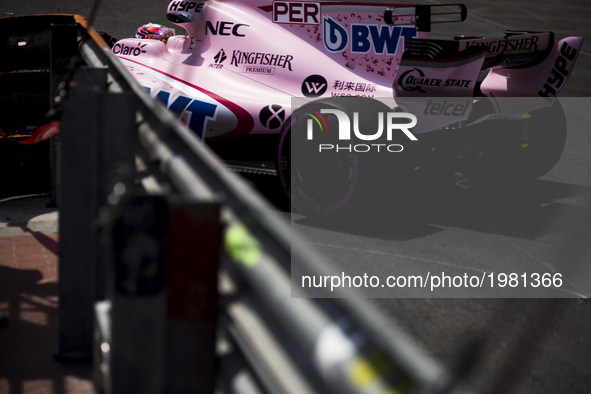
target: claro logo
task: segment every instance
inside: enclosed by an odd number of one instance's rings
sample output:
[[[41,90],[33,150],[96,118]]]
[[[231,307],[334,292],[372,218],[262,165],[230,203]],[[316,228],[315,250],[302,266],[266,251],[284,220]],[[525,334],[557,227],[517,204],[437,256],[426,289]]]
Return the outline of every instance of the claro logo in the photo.
[[[138,42],[137,47],[127,46],[128,45],[118,43],[114,45],[112,50],[114,54],[126,56],[139,56],[143,53],[147,52],[143,49],[148,45],[144,43]]]
[[[418,141],[410,129],[417,125],[417,118],[413,114],[401,112],[377,112],[378,125],[376,130],[361,130],[360,123],[360,112],[354,112],[352,123],[348,114],[341,110],[331,109],[311,110],[305,113],[309,117],[306,124],[307,140],[313,141],[317,133],[330,133],[335,131],[330,130],[324,115],[332,115],[336,118],[338,125],[338,140],[351,142],[347,144],[336,144],[320,143],[318,147],[319,152],[330,151],[341,152],[341,151],[362,153],[371,152],[386,152],[395,153],[402,152],[404,148],[402,144],[392,143],[394,134],[400,132],[411,141]],[[368,143],[352,143],[353,138]]]

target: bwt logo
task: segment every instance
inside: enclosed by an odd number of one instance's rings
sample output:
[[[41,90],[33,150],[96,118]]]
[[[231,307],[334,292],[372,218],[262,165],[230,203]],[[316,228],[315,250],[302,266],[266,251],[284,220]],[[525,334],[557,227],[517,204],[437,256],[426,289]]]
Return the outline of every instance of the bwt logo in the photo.
[[[321,109],[320,112],[312,109],[311,112],[305,112],[309,117],[306,124],[307,130],[307,140],[312,141],[315,134],[314,130],[316,124],[321,132],[329,132],[328,128],[328,124],[323,114],[335,115],[338,123],[338,141],[352,141],[352,134],[357,139],[363,141],[376,141],[382,139],[385,133],[385,140],[391,143],[395,131],[401,132],[411,141],[418,141],[410,129],[417,125],[417,119],[415,115],[409,113],[399,112],[377,113],[378,121],[377,131],[360,130],[360,116],[359,112],[353,112],[353,122],[351,122],[349,115],[343,111],[335,109]],[[391,144],[381,143],[340,145],[320,143],[319,146],[319,152],[326,151],[344,151],[362,153],[373,151],[377,152],[386,151],[392,153],[402,152],[404,148],[401,144]],[[395,120],[400,120],[405,119],[409,122],[403,123],[396,123]]]
[[[323,20],[323,28],[324,44],[326,49],[331,52],[340,52],[344,51],[348,48],[351,53],[357,53],[364,54],[372,51],[376,54],[383,55],[396,55],[399,47],[399,41],[403,39],[403,46],[405,46],[408,39],[417,36],[417,30],[413,27],[394,27],[386,25],[366,24],[350,24],[350,32],[336,21],[326,15]]]
[[[181,118],[182,121],[202,139],[205,133],[205,127],[208,121],[215,120],[218,106],[214,104],[191,98],[183,95],[179,95],[172,99],[170,92],[163,90],[152,91],[151,87],[145,87],[148,91],[165,105],[168,109]]]

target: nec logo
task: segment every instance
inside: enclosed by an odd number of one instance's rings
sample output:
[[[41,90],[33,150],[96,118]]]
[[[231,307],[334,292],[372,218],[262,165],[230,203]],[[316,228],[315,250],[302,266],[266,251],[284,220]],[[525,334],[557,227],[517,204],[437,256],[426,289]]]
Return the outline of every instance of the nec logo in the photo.
[[[240,28],[245,27],[249,27],[249,25],[243,24],[236,24],[232,22],[223,22],[217,21],[214,26],[210,21],[206,21],[206,25],[205,29],[207,34],[217,35],[224,36],[230,36],[243,37],[246,35],[239,31]]]
[[[320,24],[321,8],[320,3],[302,2],[296,2],[274,1],[273,4],[273,22],[277,23],[294,24]]]

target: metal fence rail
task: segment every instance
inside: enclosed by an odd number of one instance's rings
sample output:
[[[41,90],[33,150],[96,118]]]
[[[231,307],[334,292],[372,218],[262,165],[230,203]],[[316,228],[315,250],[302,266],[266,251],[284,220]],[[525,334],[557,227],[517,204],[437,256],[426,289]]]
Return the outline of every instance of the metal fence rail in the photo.
[[[179,198],[190,204],[212,203],[221,205],[222,244],[220,277],[221,309],[218,340],[221,346],[219,372],[234,375],[234,386],[226,378],[218,377],[217,386],[224,391],[301,392],[366,392],[437,393],[457,390],[452,376],[425,353],[402,330],[386,320],[364,300],[344,291],[332,293],[338,298],[309,299],[303,294],[292,295],[290,279],[291,264],[297,264],[315,275],[332,275],[329,263],[290,231],[257,192],[238,176],[226,170],[221,161],[166,109],[143,89],[108,50],[86,35],[80,43],[80,52],[91,73],[106,69],[108,90],[103,92],[99,87],[88,87],[84,96],[72,91],[70,109],[80,105],[80,97],[121,108],[121,100],[136,107],[132,127],[121,111],[113,111],[124,117],[113,123],[112,112],[90,110],[100,115],[98,133],[133,134],[127,141],[137,140],[136,168],[132,170],[123,166],[115,166],[107,180],[98,180],[103,191],[94,223],[107,235],[121,218],[121,212],[133,208],[133,188],[145,195],[158,194],[170,202]],[[104,392],[124,392],[125,388],[116,377],[113,368],[126,368],[123,364],[115,365],[111,353],[117,345],[110,334],[119,322],[113,318],[116,298],[97,307],[97,331],[104,334],[95,351],[98,386]],[[88,127],[86,118],[67,108],[62,121],[72,129]],[[105,265],[97,268],[106,272],[107,282],[113,273],[110,263],[113,239],[111,233],[111,245],[103,249]],[[166,385],[167,374],[152,377],[157,391]],[[113,148],[108,145],[109,138],[102,138],[103,145],[96,148],[105,153]],[[233,366],[236,359],[246,372],[242,374]],[[62,215],[71,208],[66,205],[60,205]],[[107,283],[106,296],[113,295]],[[160,300],[150,304],[159,309]],[[164,346],[154,339],[152,346]],[[70,242],[60,235],[60,243]],[[73,172],[63,171],[64,178]]]

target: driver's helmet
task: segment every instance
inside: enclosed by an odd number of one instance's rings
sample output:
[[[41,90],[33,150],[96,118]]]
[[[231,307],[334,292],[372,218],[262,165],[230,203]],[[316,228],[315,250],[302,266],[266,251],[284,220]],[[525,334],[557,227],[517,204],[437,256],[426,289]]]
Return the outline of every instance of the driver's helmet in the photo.
[[[148,39],[152,39],[161,41],[166,43],[169,38],[175,34],[175,29],[167,27],[163,25],[152,23],[148,23],[138,28],[134,36],[135,38]]]

